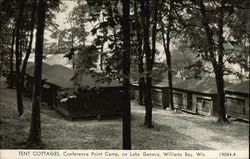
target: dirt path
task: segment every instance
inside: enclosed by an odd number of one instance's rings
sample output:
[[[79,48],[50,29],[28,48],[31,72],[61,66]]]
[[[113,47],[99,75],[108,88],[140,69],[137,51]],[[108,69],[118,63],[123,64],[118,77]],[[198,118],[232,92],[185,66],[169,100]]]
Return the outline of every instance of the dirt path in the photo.
[[[167,110],[153,109],[153,113],[154,129],[147,129],[140,125],[142,125],[144,118],[144,107],[138,105],[133,100],[132,105],[132,149],[166,149],[171,150],[175,149],[184,150],[200,149],[204,150],[215,149],[239,149],[248,149],[248,142],[249,124],[241,122],[233,122],[227,126],[222,127],[214,122],[216,119],[201,116],[193,115],[181,112],[172,112]],[[70,121],[66,120],[52,109],[44,104],[41,109],[42,133],[42,139],[46,146],[45,149],[122,149],[122,123],[121,119],[89,120],[84,120]],[[25,110],[24,115],[20,118],[17,117],[16,103],[15,98],[15,89],[6,89],[6,83],[1,78],[0,93],[0,148],[5,149],[10,149],[21,148],[17,145],[21,142],[26,140],[28,136],[30,121],[31,99],[27,98],[24,98],[24,104]]]
[[[248,145],[249,135],[248,137],[249,129],[249,123],[237,122],[235,121],[228,125],[222,126],[217,124],[215,118],[189,114],[181,111],[177,112],[173,112],[168,110],[162,110],[157,108],[153,110],[153,121],[158,125],[163,125],[171,128],[175,130],[179,133],[186,136],[190,137],[191,140],[195,138],[195,143],[202,145],[207,146],[212,149],[239,149],[237,150],[244,149],[248,149]],[[134,105],[132,112],[137,114],[142,117],[144,113],[144,109],[142,106],[138,106],[134,101],[133,105]]]

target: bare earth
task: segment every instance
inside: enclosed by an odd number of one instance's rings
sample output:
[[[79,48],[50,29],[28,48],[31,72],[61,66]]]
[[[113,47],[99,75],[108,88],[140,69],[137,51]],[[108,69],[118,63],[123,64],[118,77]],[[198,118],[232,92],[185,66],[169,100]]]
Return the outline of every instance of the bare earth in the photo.
[[[134,100],[132,103],[132,149],[147,149],[170,150],[243,150],[249,150],[249,123],[233,121],[229,124],[225,126],[218,125],[215,118],[195,115],[182,112],[174,112],[167,110],[163,110],[155,108],[153,110],[153,116],[154,128],[148,129],[142,126],[145,111],[143,106],[139,106]],[[122,121],[120,118],[106,119],[99,120],[95,119],[87,120],[81,119],[73,121],[69,121],[65,119],[45,104],[43,104],[41,109],[42,133],[42,139],[46,149],[122,149]],[[30,121],[31,99],[27,98],[24,98],[25,111],[23,116],[19,118],[17,117],[15,89],[7,89],[6,86],[5,79],[1,78],[0,101],[0,149],[17,149],[22,148],[18,145],[27,139],[29,131]]]

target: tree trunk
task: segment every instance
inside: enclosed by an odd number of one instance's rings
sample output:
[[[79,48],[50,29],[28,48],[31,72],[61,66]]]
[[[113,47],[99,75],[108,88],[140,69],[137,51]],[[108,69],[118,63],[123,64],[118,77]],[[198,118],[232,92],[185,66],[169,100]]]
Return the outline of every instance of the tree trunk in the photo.
[[[3,47],[3,38],[2,31],[3,33],[2,28],[2,21],[1,16],[2,18],[1,10],[0,13],[0,49],[1,59],[0,63],[1,61],[0,66],[0,78],[2,75],[2,70],[4,58]],[[1,7],[2,2],[0,0],[0,9]]]
[[[153,1],[154,5],[154,13],[153,20],[152,35],[152,50],[151,55],[152,53],[151,57],[152,55],[151,60],[150,68],[152,71],[153,67],[155,58],[156,50],[156,38],[157,32],[158,16],[158,10],[159,0],[155,0]]]
[[[224,40],[223,35],[223,20],[224,16],[223,9],[224,4],[223,0],[222,1],[219,16],[219,20],[218,25],[219,29],[218,36],[219,41],[218,48],[218,62],[216,62],[215,53],[215,44],[213,36],[213,32],[209,26],[209,21],[207,16],[205,7],[203,1],[204,0],[200,0],[199,3],[201,13],[202,17],[202,23],[205,29],[206,34],[208,43],[209,58],[213,66],[215,74],[217,88],[218,94],[218,106],[217,104],[218,110],[218,122],[224,123],[228,121],[227,120],[225,114],[225,103],[224,86],[223,71],[224,67],[223,60],[224,53],[223,44]]]
[[[27,141],[27,144],[32,145],[36,145],[41,143],[41,125],[40,112],[41,96],[42,72],[42,68],[43,48],[44,32],[45,22],[46,4],[45,0],[39,0],[37,28],[36,37],[35,56],[35,62],[34,79],[33,98],[32,109],[31,120],[31,124],[29,137]]]
[[[152,30],[152,52],[150,49],[149,35],[150,21],[150,12],[149,7],[150,5],[149,0],[146,0],[144,12],[145,18],[144,29],[144,47],[146,58],[146,84],[145,89],[146,87],[145,96],[145,100],[144,98],[146,110],[145,121],[144,123],[147,128],[151,128],[153,127],[152,120],[152,72],[154,61],[155,54],[156,50],[156,34],[157,20],[158,6],[159,0],[154,1],[154,15],[153,20],[154,22]]]
[[[2,70],[4,58],[3,46],[3,42],[2,29],[1,15],[1,11],[0,14],[0,53],[1,57],[0,66],[0,78],[2,75]],[[0,6],[1,8],[1,4]]]
[[[103,66],[104,62],[103,64],[103,58],[104,54],[103,56],[104,48],[104,42],[102,42],[101,47],[100,61],[100,68],[102,72],[104,70]],[[106,33],[107,35],[106,31],[103,30],[105,30],[104,27],[102,31],[103,31],[103,37],[107,38],[106,37]],[[102,22],[104,22],[104,15],[102,11]]]
[[[26,54],[24,59],[23,62],[21,74],[21,78],[22,88],[24,88],[24,78],[26,71],[27,63],[31,53],[33,38],[33,34],[35,23],[35,17],[36,1],[38,0],[34,0],[32,12],[31,16],[31,20],[30,35],[29,40],[30,38]]]
[[[250,20],[248,20],[246,25],[248,34],[247,35],[248,44],[247,51],[248,52],[247,56],[246,65],[249,70],[250,66],[250,53],[249,55],[250,49]],[[250,19],[250,10],[249,8],[248,10],[247,13],[247,19]],[[250,9],[250,1],[248,0],[248,1],[248,5],[247,5]],[[248,79],[250,79],[250,73],[248,76]]]
[[[135,19],[136,25],[136,29],[137,43],[138,41],[137,46],[138,61],[139,77],[139,82],[138,80],[139,86],[139,104],[142,105],[143,105],[144,102],[143,101],[145,89],[145,83],[144,72],[143,59],[144,55],[142,49],[142,31],[141,33],[142,28],[140,24],[140,23],[137,6],[137,0],[134,0],[134,13],[136,18]],[[141,9],[143,12],[144,8],[144,3],[145,2],[141,1]],[[143,24],[144,22],[144,18],[140,18],[142,19],[141,23]]]
[[[15,52],[16,60],[16,74],[15,78],[16,82],[16,89],[17,103],[19,116],[21,116],[23,113],[23,109],[22,94],[22,90],[20,76],[20,65],[21,63],[20,58],[21,56],[19,50],[20,52],[20,46],[21,46],[19,42],[20,42],[20,36],[21,24],[23,17],[24,6],[25,0],[19,0],[18,3],[18,15],[16,23],[16,48]]]
[[[130,94],[130,48],[130,21],[129,19],[130,5],[129,1],[125,0],[122,1],[123,5],[123,23],[122,27],[123,37],[123,52],[122,50],[123,56],[123,80],[124,96],[123,119],[123,149],[131,149],[131,113]]]
[[[221,0],[221,4],[219,12],[219,17],[218,28],[219,26],[218,37],[219,41],[218,48],[218,64],[216,74],[216,80],[218,95],[218,122],[223,123],[227,122],[226,114],[225,109],[225,102],[224,85],[224,81],[223,77],[224,73],[224,66],[223,62],[224,50],[223,43],[224,45],[223,29],[224,23],[223,18],[224,20],[224,10],[223,12],[224,6],[224,0]]]
[[[139,81],[139,97],[138,101],[139,99],[139,104],[142,105],[144,104],[144,100],[145,88],[145,79],[143,73],[144,75],[144,69],[143,72],[139,72],[140,76]],[[141,69],[141,66],[140,67]]]
[[[13,88],[13,77],[12,79],[13,75],[13,60],[14,48],[15,38],[15,34],[16,28],[14,27],[12,35],[11,51],[10,54],[10,74],[11,78],[9,78],[9,86],[7,87],[12,88]]]
[[[170,104],[170,110],[174,110],[173,95],[172,77],[172,71],[171,60],[170,43],[171,38],[170,37],[171,28],[173,20],[172,15],[173,3],[174,2],[170,1],[170,7],[168,17],[168,23],[167,27],[166,40],[164,35],[165,33],[165,31],[164,26],[162,21],[161,24],[161,28],[163,41],[164,49],[166,56],[167,66],[168,78],[169,92],[170,98],[169,96]]]

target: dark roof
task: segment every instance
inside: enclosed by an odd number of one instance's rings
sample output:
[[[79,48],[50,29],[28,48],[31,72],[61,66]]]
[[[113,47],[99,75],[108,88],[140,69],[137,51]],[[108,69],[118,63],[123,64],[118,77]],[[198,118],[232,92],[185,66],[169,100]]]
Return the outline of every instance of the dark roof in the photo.
[[[167,76],[163,76],[165,77],[160,81],[162,82],[153,82],[155,81],[152,82],[152,86],[159,87],[169,87],[168,79]],[[181,78],[177,77],[172,77],[172,83],[173,85],[178,82],[183,81]],[[131,80],[131,84],[134,86],[139,86],[138,81],[135,81]]]
[[[43,80],[48,78],[48,75],[46,74],[50,69],[51,65],[47,64],[43,62],[42,65],[42,78]],[[34,76],[34,63],[32,62],[28,62],[26,68],[26,74],[27,74],[32,77]]]
[[[217,94],[217,87],[215,78],[208,78],[200,80],[196,79],[191,79],[183,81],[182,81],[175,83],[173,87],[176,88],[184,90],[187,90],[197,92],[208,94]],[[225,81],[224,84],[225,87],[231,86],[232,84]]]
[[[48,70],[47,70],[46,74],[48,77],[46,81],[57,86],[64,88],[73,88],[74,86],[73,82],[71,80],[74,74],[73,70],[64,66],[60,65],[51,65],[50,69]]]
[[[156,84],[153,83],[153,85],[159,87],[169,87],[169,85],[168,78],[166,77],[164,77],[162,81],[158,83],[154,83]],[[173,87],[177,82],[179,82],[184,81],[182,79],[177,77],[173,77],[172,80]]]
[[[74,76],[74,72],[73,70],[62,65],[49,65],[45,63],[43,63],[42,74],[42,78],[47,81],[47,82],[60,87],[63,88],[74,88],[74,82],[70,79]],[[99,78],[95,77],[90,74],[81,74],[80,79],[79,77],[77,83],[79,83],[82,88],[91,87],[117,87],[122,85],[117,81],[115,80],[111,80],[110,82],[107,82],[107,80],[99,80]],[[31,76],[33,77],[34,65],[34,63],[30,63],[32,62],[28,63],[26,73]]]
[[[225,91],[236,92],[240,93],[244,93],[249,94],[249,80],[242,82],[239,84],[227,87],[226,89],[225,87]]]

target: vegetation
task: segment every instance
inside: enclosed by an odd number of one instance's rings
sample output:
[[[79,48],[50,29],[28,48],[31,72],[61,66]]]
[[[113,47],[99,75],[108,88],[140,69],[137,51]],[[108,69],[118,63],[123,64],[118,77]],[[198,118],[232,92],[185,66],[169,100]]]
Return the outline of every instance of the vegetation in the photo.
[[[61,0],[35,0],[31,1],[19,0],[0,0],[0,42],[1,60],[0,71],[5,67],[10,71],[11,78],[9,88],[16,88],[17,104],[19,116],[23,115],[24,109],[22,95],[27,62],[32,52],[34,29],[36,31],[34,84],[31,125],[29,138],[26,144],[35,146],[42,144],[41,133],[40,108],[42,65],[44,54],[62,54],[71,61],[75,72],[75,78],[81,73],[100,73],[111,79],[116,79],[123,82],[123,143],[123,149],[131,149],[131,130],[130,79],[136,80],[139,84],[139,103],[145,105],[144,127],[153,129],[152,110],[152,84],[161,78],[162,71],[167,73],[170,97],[170,108],[174,111],[173,90],[173,76],[178,76],[184,79],[195,78],[203,78],[203,76],[214,76],[216,80],[218,96],[218,122],[223,124],[227,122],[225,110],[224,79],[226,75],[235,75],[241,80],[249,77],[249,49],[250,45],[249,20],[249,14],[250,5],[249,1],[231,0],[153,0],[115,0],[111,1],[107,0],[98,1],[94,0],[79,1],[67,18],[70,27],[62,30],[54,23],[55,13],[60,11]],[[44,29],[52,30],[51,38],[57,42],[50,42],[44,39]],[[229,65],[239,65],[241,72],[230,69]],[[157,57],[164,52],[166,61],[157,61]],[[94,40],[87,42],[88,36]],[[159,50],[158,45],[162,45],[163,49]],[[101,66],[97,65],[99,59]],[[91,26],[89,31],[87,26]]]

